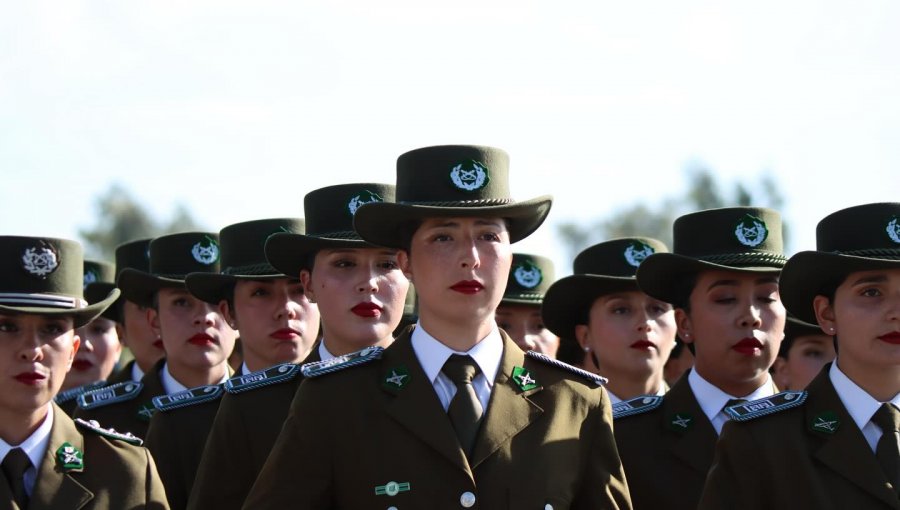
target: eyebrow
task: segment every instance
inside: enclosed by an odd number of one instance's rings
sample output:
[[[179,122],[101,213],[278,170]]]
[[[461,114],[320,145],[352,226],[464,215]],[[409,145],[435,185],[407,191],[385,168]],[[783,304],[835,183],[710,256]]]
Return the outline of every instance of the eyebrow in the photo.
[[[475,224],[481,226],[498,226],[502,224],[503,220],[501,219],[484,219],[480,218],[475,220]],[[425,227],[428,228],[455,227],[460,226],[460,223],[457,221],[448,219],[440,223],[436,223],[432,225]]]
[[[736,280],[718,280],[709,285],[707,290],[711,290],[716,287],[723,286],[736,286],[740,283]],[[759,278],[754,281],[755,284],[766,284],[773,283],[777,284],[779,281],[777,277],[771,276],[773,277],[765,277]]]
[[[887,281],[887,276],[883,274],[876,274],[878,275],[866,276],[861,278],[855,281],[852,285],[866,284],[877,283],[882,283]]]

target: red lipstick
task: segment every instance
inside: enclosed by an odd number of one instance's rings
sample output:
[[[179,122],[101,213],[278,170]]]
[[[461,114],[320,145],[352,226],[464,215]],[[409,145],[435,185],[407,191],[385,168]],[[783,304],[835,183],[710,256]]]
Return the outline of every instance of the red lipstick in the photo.
[[[748,337],[741,340],[731,348],[741,354],[749,356],[753,355],[762,350],[763,346],[762,342],[752,337]]]
[[[203,346],[207,346],[216,343],[213,337],[205,333],[198,333],[188,339],[188,342],[195,345]]]
[[[891,332],[884,335],[877,337],[884,342],[896,345],[900,345],[900,332]]]
[[[630,345],[630,348],[640,350],[649,350],[656,347],[653,343],[647,340],[638,340]]]
[[[370,302],[362,302],[354,306],[351,310],[353,313],[361,317],[365,317],[368,318],[381,316],[382,308],[374,303]]]
[[[460,281],[451,286],[450,288],[455,291],[465,294],[475,294],[479,292],[485,288],[480,282],[473,280],[466,280],[464,281]]]
[[[289,341],[299,337],[299,334],[295,331],[289,328],[282,328],[270,334],[271,337],[280,340],[284,340]]]
[[[18,381],[24,384],[29,385],[37,385],[47,377],[39,373],[35,372],[22,372],[24,373],[17,374],[14,378]]]

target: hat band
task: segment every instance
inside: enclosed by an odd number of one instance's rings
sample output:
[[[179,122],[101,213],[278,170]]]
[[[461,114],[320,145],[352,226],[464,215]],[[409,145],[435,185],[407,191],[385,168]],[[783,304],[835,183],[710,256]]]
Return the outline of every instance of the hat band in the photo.
[[[436,201],[432,202],[424,201],[399,201],[396,203],[403,205],[415,205],[439,207],[476,207],[485,206],[508,205],[514,203],[514,200],[510,198],[499,198],[495,199],[483,199],[475,200],[453,201]]]
[[[239,266],[227,267],[221,272],[222,275],[231,276],[256,276],[279,275],[282,273],[267,263],[258,263]]]
[[[73,309],[85,307],[87,302],[81,299],[49,294],[15,293],[0,293],[0,304],[15,306],[39,306],[51,308],[68,309]]]
[[[342,240],[361,241],[362,239],[357,232],[351,230],[349,231],[340,231],[317,234],[306,233],[307,237],[325,240],[331,239],[338,240]]]
[[[844,255],[873,258],[892,260],[900,260],[900,250],[896,249],[886,249],[849,250],[847,251],[836,251],[833,253]]]
[[[787,261],[787,257],[781,254],[768,252],[747,252],[743,253],[738,253],[704,256],[696,258],[701,261],[724,265],[741,266],[755,264],[761,264],[779,267],[783,266]]]

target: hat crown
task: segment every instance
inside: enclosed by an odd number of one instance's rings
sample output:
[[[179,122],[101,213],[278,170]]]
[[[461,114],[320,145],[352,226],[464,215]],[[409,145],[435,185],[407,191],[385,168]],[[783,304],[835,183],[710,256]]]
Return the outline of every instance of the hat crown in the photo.
[[[323,187],[310,192],[304,197],[304,211],[306,219],[306,235],[311,236],[360,240],[353,227],[353,219],[357,210],[367,203],[386,202],[395,202],[395,186],[389,184],[373,183],[352,183]]]
[[[407,152],[398,157],[396,199],[398,203],[441,205],[463,207],[469,206],[500,205],[514,202],[510,196],[508,183],[509,171],[509,157],[505,151],[493,147],[469,145],[445,145],[420,148]]]
[[[825,217],[818,223],[816,231],[818,251],[854,254],[865,256],[878,256],[880,251],[884,255],[891,255],[900,256],[900,202],[893,203],[875,203],[856,206],[837,211]]]
[[[587,248],[578,254],[573,263],[574,274],[587,274],[607,276],[634,278],[639,266],[646,258],[655,253],[663,253],[668,252],[667,246],[662,242],[656,239],[643,237],[629,237],[602,242]]]
[[[769,253],[783,256],[784,249],[781,218],[779,213],[771,209],[755,207],[733,207],[700,211],[676,218],[673,229],[673,253],[702,260],[727,260],[750,254]]]
[[[115,263],[116,279],[123,270],[129,268],[144,272],[149,272],[150,254],[149,246],[151,241],[149,238],[129,242],[119,245],[115,251]]]
[[[281,274],[268,263],[265,254],[265,243],[270,236],[277,233],[286,233],[303,234],[305,230],[305,223],[303,219],[295,218],[277,218],[248,221],[230,225],[222,229],[219,235],[221,255],[220,267],[223,274],[231,275],[242,274]]]
[[[149,273],[153,275],[184,280],[185,275],[194,272],[219,272],[221,257],[218,234],[203,232],[190,232],[161,236],[150,241],[150,256]]]
[[[79,299],[83,298],[83,253],[81,245],[75,241],[57,238],[16,236],[0,236],[0,267],[5,272],[0,280],[0,295],[17,294],[54,294]]]
[[[115,267],[110,263],[102,261],[92,260],[84,260],[83,265],[83,279],[85,288],[92,283],[115,283]]]
[[[555,279],[554,263],[549,258],[537,255],[520,253],[514,253],[504,297],[523,297],[527,295],[535,297],[542,297]]]

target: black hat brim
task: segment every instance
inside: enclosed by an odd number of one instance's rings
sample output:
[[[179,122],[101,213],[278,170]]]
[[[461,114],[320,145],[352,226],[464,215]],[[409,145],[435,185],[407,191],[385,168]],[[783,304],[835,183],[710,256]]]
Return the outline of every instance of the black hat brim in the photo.
[[[575,327],[579,324],[583,324],[589,308],[598,297],[616,292],[633,291],[640,290],[634,277],[621,277],[585,274],[578,274],[565,277],[553,283],[545,294],[542,309],[542,316],[545,327],[561,338],[575,338]]]
[[[115,283],[103,282],[95,282],[87,285],[84,291],[85,300],[89,303],[96,303],[106,298],[112,290],[116,288]],[[117,305],[118,298],[101,314],[102,317],[117,322],[121,322]]]
[[[216,305],[224,299],[228,298],[234,284],[240,280],[250,280],[255,281],[280,279],[289,277],[283,274],[253,275],[226,275],[215,273],[198,272],[188,274],[185,279],[185,285],[189,293],[195,297],[207,303]]]
[[[44,316],[61,317],[72,317],[74,328],[82,327],[98,317],[111,305],[119,298],[121,292],[117,289],[112,289],[106,298],[98,302],[82,308],[56,308],[33,306],[16,306],[0,305],[0,313],[7,314],[31,314]]]
[[[277,270],[293,278],[298,278],[302,269],[309,269],[309,258],[315,253],[323,249],[339,249],[344,248],[348,249],[371,248],[375,246],[361,239],[338,239],[291,233],[275,233],[268,238],[265,245],[265,255],[270,264]]]
[[[406,249],[411,234],[410,227],[427,218],[469,217],[504,218],[507,222],[507,226],[511,244],[527,237],[541,226],[549,213],[552,203],[552,197],[546,195],[531,200],[500,205],[451,205],[396,203],[384,202],[364,204],[357,211],[354,217],[354,228],[364,240],[377,245]]]
[[[817,323],[813,302],[816,296],[829,294],[851,272],[885,269],[900,269],[900,260],[883,259],[817,251],[804,251],[796,254],[789,259],[780,276],[780,294],[783,303],[790,313],[801,320],[813,324]]]
[[[151,307],[153,304],[153,297],[158,290],[165,288],[186,288],[183,279],[158,276],[132,268],[125,268],[119,275],[117,281],[117,286],[122,292],[123,297],[129,301],[145,307]]]
[[[648,257],[641,263],[636,272],[637,282],[641,290],[652,297],[669,303],[676,304],[685,300],[686,296],[682,295],[684,291],[682,283],[686,277],[705,271],[716,270],[732,271],[752,273],[770,273],[777,274],[782,270],[781,266],[774,263],[768,263],[762,254],[758,262],[750,262],[740,265],[731,265],[714,263],[674,253],[656,253]]]

